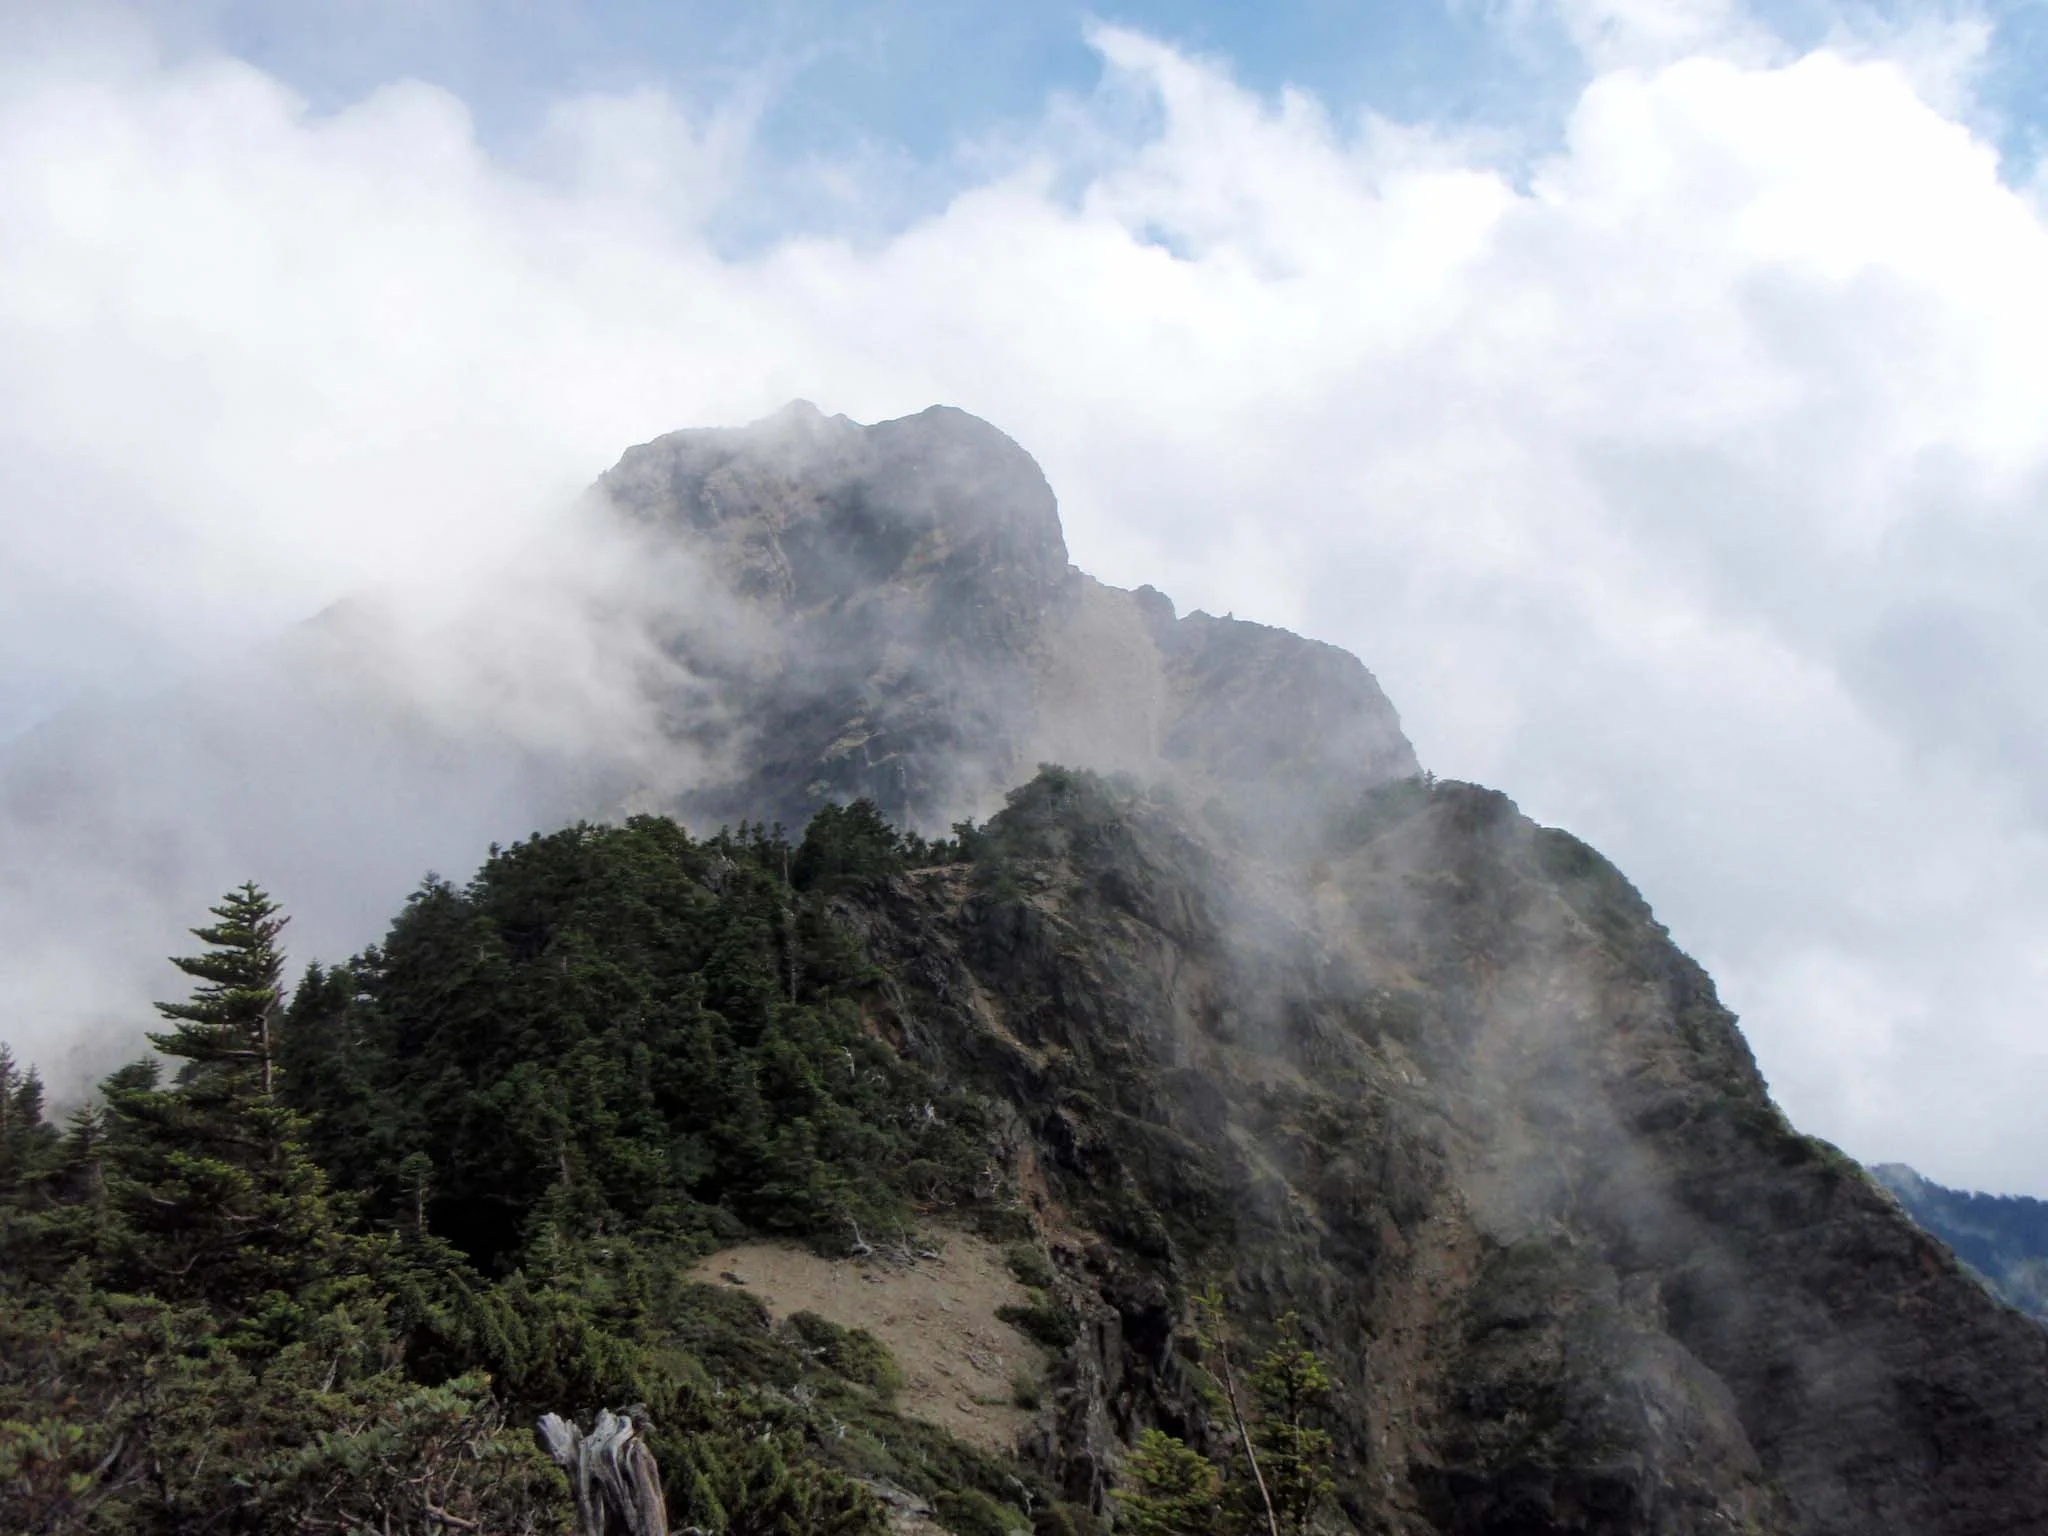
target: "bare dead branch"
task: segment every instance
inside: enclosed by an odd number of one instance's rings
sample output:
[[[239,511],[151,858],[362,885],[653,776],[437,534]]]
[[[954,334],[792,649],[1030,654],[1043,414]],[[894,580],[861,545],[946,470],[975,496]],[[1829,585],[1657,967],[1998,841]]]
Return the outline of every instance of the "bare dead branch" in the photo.
[[[573,1423],[551,1413],[543,1416],[536,1427],[542,1443],[552,1458],[571,1475],[578,1512],[578,1536],[670,1536],[659,1470],[654,1455],[636,1435],[632,1417],[602,1410],[588,1436]]]

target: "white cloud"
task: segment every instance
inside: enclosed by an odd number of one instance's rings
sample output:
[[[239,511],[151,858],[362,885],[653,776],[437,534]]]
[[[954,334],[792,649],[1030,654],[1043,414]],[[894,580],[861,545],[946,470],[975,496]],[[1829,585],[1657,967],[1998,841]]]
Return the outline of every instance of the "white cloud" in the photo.
[[[1155,581],[1184,601],[1295,624],[1354,648],[1379,671],[1433,767],[1494,782],[1611,852],[1718,974],[1795,1119],[1869,1157],[1905,1156],[1944,1180],[2040,1189],[2048,1063],[2032,1037],[2048,927],[2048,711],[2031,679],[2048,657],[2043,489],[2048,483],[2048,226],[1964,118],[1968,29],[1940,28],[1794,57],[1730,8],[1624,2],[1566,8],[1595,70],[1558,149],[1520,190],[1457,139],[1243,92],[1220,67],[1115,28],[1095,34],[1110,76],[1100,99],[1052,103],[1041,134],[939,214],[877,242],[794,237],[747,258],[721,257],[706,230],[747,181],[749,103],[565,100],[532,172],[481,151],[460,100],[403,82],[330,116],[233,60],[165,66],[131,40],[13,66],[0,96],[0,679],[136,687],[372,583],[438,583],[499,558],[628,443],[677,425],[750,418],[797,394],[866,419],[949,400],[990,417],[1038,455],[1062,496],[1077,560],[1113,581]]]
[[[1596,71],[1661,67],[1708,51],[1737,52],[1753,60],[1763,60],[1780,50],[1774,38],[1754,22],[1740,0],[1558,0],[1555,9],[1574,45]]]

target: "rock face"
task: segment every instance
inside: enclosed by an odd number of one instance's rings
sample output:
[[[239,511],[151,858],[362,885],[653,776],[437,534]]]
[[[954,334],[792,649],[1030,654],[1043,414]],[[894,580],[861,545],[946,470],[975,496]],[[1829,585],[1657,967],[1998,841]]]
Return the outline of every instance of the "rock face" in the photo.
[[[481,846],[624,809],[671,811],[702,832],[748,819],[800,828],[822,803],[872,796],[896,823],[937,834],[961,816],[984,816],[1043,760],[1172,779],[1190,798],[1275,824],[1318,802],[1329,786],[1411,774],[1416,764],[1390,704],[1356,658],[1278,630],[1195,614],[1178,618],[1166,597],[1105,587],[1070,566],[1052,493],[1031,457],[992,426],[949,408],[867,428],[796,405],[748,429],[679,432],[628,452],[585,509],[443,611],[410,612],[372,596],[348,600],[269,648],[156,698],[81,708],[0,749],[0,951],[34,960],[0,969],[0,1011],[26,1021],[16,1041],[72,1091],[89,1080],[59,1054],[83,1037],[111,1043],[145,1007],[162,946],[223,888],[258,871],[290,906],[303,952],[342,955],[360,946],[425,869],[469,868]],[[110,981],[109,955],[135,960]]]
[[[631,450],[599,484],[605,499],[638,530],[689,550],[738,601],[744,643],[719,646],[678,638],[695,674],[732,705],[704,746],[730,770],[684,795],[677,807],[692,822],[771,818],[799,827],[820,804],[869,796],[895,821],[931,832],[990,808],[1043,761],[1171,779],[1198,798],[1225,797],[1251,821],[1269,820],[1344,787],[1410,775],[1418,767],[1391,705],[1357,658],[1277,629],[1197,613],[1182,618],[1159,592],[1108,588],[1070,566],[1052,491],[1030,456],[989,424],[945,406],[866,428],[800,403],[746,429],[683,431]],[[678,708],[680,730],[705,730]]]
[[[1415,780],[1359,793],[1307,863],[1226,852],[1175,807],[1088,776],[1049,772],[1012,799],[975,867],[920,873],[840,905],[891,979],[876,1025],[926,1061],[989,1090],[1016,1109],[1010,1165],[1086,1327],[1029,1451],[1076,1497],[1100,1504],[1123,1444],[1148,1423],[1223,1449],[1184,1354],[1190,1292],[1219,1282],[1252,1339],[1290,1310],[1340,1379],[1340,1503],[1353,1530],[1423,1533],[1986,1533],[2048,1530],[2048,1333],[1995,1302],[1852,1161],[1793,1130],[1771,1103],[1731,1017],[1619,873],[1572,837],[1531,824],[1496,792]]]

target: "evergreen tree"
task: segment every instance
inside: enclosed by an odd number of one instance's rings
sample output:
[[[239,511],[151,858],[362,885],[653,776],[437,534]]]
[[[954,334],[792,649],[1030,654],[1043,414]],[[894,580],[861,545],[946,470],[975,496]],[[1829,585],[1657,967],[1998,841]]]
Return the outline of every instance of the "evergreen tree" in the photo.
[[[1212,1536],[1222,1530],[1222,1476],[1215,1465],[1178,1439],[1154,1428],[1143,1431],[1125,1466],[1125,1484],[1116,1494],[1118,1530],[1133,1536]]]
[[[0,1218],[6,1228],[0,1246],[15,1274],[25,1280],[49,1282],[83,1260],[96,1265],[108,1255],[115,1232],[107,1196],[108,1118],[101,1104],[87,1104],[71,1112],[61,1134],[46,1126],[36,1139],[44,1148],[35,1156],[42,1172],[16,1184],[9,1194],[0,1195]],[[155,1070],[152,1063],[145,1070],[153,1083]]]
[[[94,1536],[334,1530],[553,1532],[565,1527],[568,1491],[524,1428],[538,1413],[645,1404],[672,1512],[728,1536],[880,1536],[888,1513],[864,1484],[880,1470],[927,1494],[952,1530],[1072,1529],[1029,1471],[901,1418],[889,1400],[899,1372],[873,1339],[814,1320],[777,1326],[752,1298],[693,1283],[690,1265],[708,1249],[753,1231],[801,1233],[831,1244],[911,1218],[919,1201],[977,1203],[992,1130],[981,1102],[877,1038],[866,1008],[878,972],[834,906],[851,884],[939,854],[856,808],[825,822],[797,890],[789,840],[762,827],[697,842],[671,821],[573,829],[500,850],[466,888],[432,882],[410,902],[383,946],[309,975],[281,1010],[283,917],[250,885],[213,908],[185,1001],[163,1005],[162,1057],[121,1068],[61,1132],[44,1123],[40,1085],[0,1056],[0,1528]]]
[[[1300,1340],[1298,1319],[1291,1313],[1281,1320],[1281,1339],[1255,1366],[1249,1378],[1260,1409],[1252,1435],[1276,1519],[1282,1532],[1306,1532],[1315,1513],[1335,1489],[1331,1473],[1333,1438],[1323,1425],[1331,1405],[1332,1383],[1325,1365]]]
[[[231,1317],[245,1315],[269,1292],[295,1293],[330,1271],[340,1239],[322,1176],[303,1148],[301,1120],[277,1097],[277,1036],[284,960],[275,942],[285,923],[266,894],[250,883],[231,893],[212,912],[219,922],[193,931],[210,951],[171,962],[201,983],[188,1002],[157,1005],[176,1028],[149,1036],[159,1050],[181,1062],[169,1089],[146,1067],[129,1068],[108,1083],[110,1191],[126,1223],[120,1277],[168,1299],[206,1302]]]
[[[1335,1442],[1323,1425],[1332,1404],[1333,1384],[1324,1363],[1300,1339],[1298,1318],[1290,1313],[1280,1321],[1280,1340],[1260,1358],[1247,1377],[1253,1400],[1241,1406],[1227,1338],[1221,1294],[1214,1289],[1197,1297],[1197,1345],[1220,1368],[1234,1473],[1226,1486],[1222,1469],[1162,1430],[1144,1430],[1125,1467],[1125,1486],[1117,1492],[1119,1528],[1147,1536],[1221,1536],[1225,1533],[1256,1532],[1279,1536],[1305,1536],[1335,1486],[1332,1470]]]
[[[5,1254],[5,1267],[23,1274],[52,1272],[68,1260],[69,1250],[58,1229],[62,1223],[52,1206],[60,1191],[63,1157],[58,1134],[44,1119],[43,1088],[35,1071],[20,1069],[8,1048],[0,1044],[0,1254]]]
[[[67,1119],[65,1132],[58,1148],[56,1188],[57,1197],[64,1205],[100,1207],[104,1204],[107,1121],[105,1110],[97,1104],[89,1104],[76,1109]]]
[[[844,806],[827,804],[814,815],[790,866],[790,881],[800,890],[827,888],[837,884],[885,878],[901,871],[910,861],[907,841],[881,816],[873,800],[863,798]]]
[[[44,1121],[44,1089],[36,1071],[18,1067],[9,1048],[0,1044],[0,1199],[22,1204],[31,1198],[36,1186],[52,1172],[58,1134]]]
[[[380,1168],[391,1165],[387,1144],[394,1129],[386,1124],[365,1075],[365,1050],[360,1037],[369,1021],[352,1010],[360,981],[353,966],[330,966],[310,964],[289,1005],[278,1039],[279,1096],[305,1118],[305,1142],[315,1161],[330,1172],[355,1160]],[[375,965],[374,952],[366,962]]]
[[[162,1053],[183,1060],[178,1080],[196,1102],[242,1103],[258,1093],[267,1100],[275,1090],[276,1026],[282,1014],[283,955],[275,942],[288,921],[264,892],[247,882],[211,910],[218,923],[192,931],[210,949],[205,955],[172,959],[173,966],[202,982],[188,1002],[156,1004],[159,1012],[178,1027],[148,1037]]]

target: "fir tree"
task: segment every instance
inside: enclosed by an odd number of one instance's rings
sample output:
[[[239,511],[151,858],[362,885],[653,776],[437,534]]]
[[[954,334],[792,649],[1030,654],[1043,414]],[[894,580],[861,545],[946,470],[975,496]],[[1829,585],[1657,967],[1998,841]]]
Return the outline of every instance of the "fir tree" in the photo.
[[[1290,1313],[1281,1320],[1281,1339],[1255,1366],[1249,1378],[1260,1409],[1253,1436],[1275,1517],[1282,1533],[1306,1532],[1314,1515],[1335,1488],[1331,1473],[1333,1438],[1323,1426],[1331,1405],[1332,1381],[1322,1361],[1301,1343],[1297,1316]]]
[[[1156,1429],[1144,1429],[1125,1466],[1125,1485],[1116,1493],[1117,1529],[1132,1536],[1211,1536],[1222,1529],[1222,1477],[1214,1464],[1178,1439]]]
[[[188,1002],[156,1004],[159,1012],[178,1027],[148,1037],[162,1053],[183,1060],[178,1082],[198,1100],[241,1103],[257,1093],[268,1100],[275,1092],[276,1026],[282,1014],[283,955],[275,942],[288,921],[264,892],[247,882],[211,910],[218,923],[192,931],[210,950],[205,955],[172,959],[173,966],[202,982]]]
[[[836,881],[873,878],[895,835],[858,810],[841,816],[812,890],[792,892],[789,840],[759,827],[699,843],[665,820],[569,830],[499,851],[466,888],[430,882],[377,949],[309,975],[280,1012],[282,918],[261,891],[245,886],[214,908],[186,1001],[163,1006],[162,1057],[120,1069],[60,1135],[43,1123],[39,1089],[9,1064],[0,1127],[9,1181],[0,1193],[0,1530],[133,1533],[359,1530],[542,1532],[564,1528],[568,1491],[522,1427],[539,1413],[646,1404],[672,1512],[730,1536],[880,1536],[888,1512],[863,1483],[880,1466],[901,1470],[956,1530],[1072,1529],[1031,1474],[901,1419],[888,1402],[899,1372],[871,1338],[827,1325],[774,1327],[752,1299],[693,1283],[689,1266],[709,1248],[756,1230],[801,1233],[830,1242],[913,1215],[913,1201],[977,1201],[991,1130],[980,1102],[877,1039],[863,1006],[877,972],[830,904]]]
[[[42,1084],[34,1071],[21,1069],[6,1046],[0,1044],[0,1254],[6,1255],[5,1267],[23,1275],[53,1270],[68,1261],[70,1252],[52,1204],[60,1192],[63,1157],[58,1133],[44,1119]]]
[[[1331,1406],[1334,1385],[1322,1360],[1300,1340],[1298,1319],[1290,1313],[1280,1321],[1280,1340],[1257,1361],[1247,1379],[1253,1401],[1241,1404],[1231,1360],[1222,1295],[1214,1289],[1197,1297],[1197,1346],[1219,1369],[1233,1450],[1243,1457],[1227,1487],[1220,1468],[1177,1439],[1158,1430],[1144,1430],[1125,1467],[1125,1485],[1117,1493],[1119,1528],[1147,1536],[1216,1536],[1223,1532],[1260,1532],[1272,1536],[1305,1536],[1335,1487],[1332,1471],[1334,1440],[1323,1425]]]
[[[129,1069],[108,1082],[110,1191],[126,1223],[123,1278],[145,1285],[166,1299],[204,1301],[230,1316],[245,1315],[267,1292],[295,1293],[329,1272],[340,1237],[322,1177],[304,1150],[301,1121],[277,1096],[277,1036],[284,960],[275,942],[285,923],[268,897],[252,883],[230,893],[212,912],[219,922],[193,931],[210,952],[171,962],[201,983],[188,1002],[157,1005],[178,1027],[149,1036],[158,1049],[181,1063],[168,1090],[147,1069]]]
[[[107,1118],[105,1110],[97,1104],[88,1104],[75,1109],[67,1119],[65,1131],[58,1150],[57,1197],[63,1204],[97,1207],[104,1203]]]
[[[51,1172],[58,1134],[44,1121],[44,1089],[35,1069],[20,1069],[7,1046],[0,1045],[0,1198],[19,1204],[30,1199],[37,1185]]]

